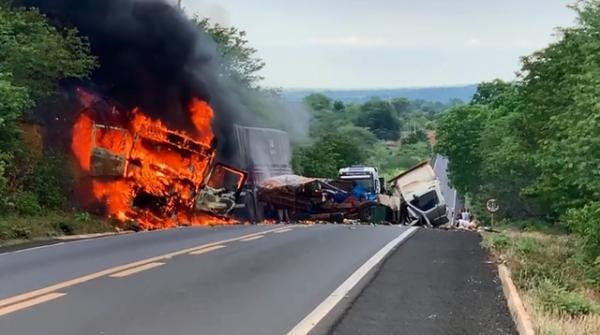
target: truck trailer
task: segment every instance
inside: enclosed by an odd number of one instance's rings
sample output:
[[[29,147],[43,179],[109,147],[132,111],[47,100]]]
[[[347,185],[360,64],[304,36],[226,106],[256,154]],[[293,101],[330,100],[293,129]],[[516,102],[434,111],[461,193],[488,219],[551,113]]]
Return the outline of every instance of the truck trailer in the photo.
[[[266,180],[273,177],[292,174],[292,152],[289,134],[284,131],[276,129],[251,127],[236,125],[234,131],[235,145],[237,152],[234,163],[249,173],[239,199],[235,215],[239,220],[254,222],[262,222],[269,214],[273,215],[278,209],[263,201],[259,201],[258,192],[259,185]]]

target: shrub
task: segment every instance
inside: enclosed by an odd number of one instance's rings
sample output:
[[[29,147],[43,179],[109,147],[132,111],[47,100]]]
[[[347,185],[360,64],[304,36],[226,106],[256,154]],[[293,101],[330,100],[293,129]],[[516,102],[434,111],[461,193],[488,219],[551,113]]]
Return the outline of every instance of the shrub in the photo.
[[[581,294],[576,292],[572,292],[556,284],[549,280],[544,280],[537,289],[537,296],[543,309],[549,312],[555,312],[561,314],[565,314],[572,317],[578,317],[595,313],[597,313],[599,306],[592,301]]]
[[[427,140],[427,136],[425,132],[421,130],[419,130],[415,132],[410,134],[407,138],[403,140],[403,144],[415,144],[419,142],[426,142]]]
[[[58,223],[57,226],[59,230],[60,231],[66,235],[73,235],[75,230],[75,229],[71,223],[62,221]]]
[[[38,164],[34,171],[32,179],[32,187],[38,199],[41,206],[50,209],[60,209],[65,207],[67,200],[66,195],[70,192],[72,178],[71,170],[66,165],[67,159],[61,155],[49,151],[45,156]]]
[[[539,242],[535,240],[530,238],[524,238],[516,241],[515,245],[515,249],[519,254],[526,255],[530,254],[539,253],[541,247],[542,247]]]
[[[564,217],[564,220],[570,229],[581,237],[581,246],[584,253],[588,260],[592,262],[599,263],[600,261],[600,202],[594,202],[580,209],[570,209]]]
[[[89,222],[93,219],[92,218],[91,214],[86,212],[82,212],[77,214],[76,215],[77,220],[84,223]]]
[[[39,214],[42,210],[37,198],[36,194],[29,192],[19,192],[9,197],[9,207],[11,207],[18,213],[22,215],[35,215]]]
[[[8,234],[9,238],[14,239],[29,239],[31,236],[31,229],[28,229],[30,228],[19,225],[15,225],[11,226]]]
[[[501,251],[506,249],[510,244],[510,240],[508,236],[504,234],[493,235],[491,242],[493,248]]]

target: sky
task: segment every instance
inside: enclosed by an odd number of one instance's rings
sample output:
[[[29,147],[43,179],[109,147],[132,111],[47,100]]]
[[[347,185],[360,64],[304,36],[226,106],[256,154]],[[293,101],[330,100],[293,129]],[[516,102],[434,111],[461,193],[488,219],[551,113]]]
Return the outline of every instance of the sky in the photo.
[[[556,28],[575,24],[575,13],[566,6],[576,1],[554,0],[287,0],[182,0],[186,12],[208,17],[217,22],[246,31],[250,45],[258,50],[258,56],[268,64],[261,74],[266,78],[262,86],[288,88],[353,89],[419,87],[471,84],[494,79],[512,80],[520,67],[520,58],[544,47],[557,39]]]

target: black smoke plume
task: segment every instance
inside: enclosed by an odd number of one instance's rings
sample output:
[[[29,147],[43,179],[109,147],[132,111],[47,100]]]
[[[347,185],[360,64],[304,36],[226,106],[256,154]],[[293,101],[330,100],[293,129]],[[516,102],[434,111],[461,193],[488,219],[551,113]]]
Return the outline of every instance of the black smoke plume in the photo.
[[[220,75],[218,55],[216,45],[209,36],[193,23],[177,8],[163,0],[23,0],[24,5],[37,7],[59,26],[73,26],[89,39],[93,54],[99,58],[100,67],[94,72],[90,81],[84,84],[98,93],[113,98],[129,109],[138,106],[148,114],[165,122],[172,127],[188,129],[190,123],[187,108],[192,98],[197,97],[209,102],[216,111],[214,126],[222,154],[229,152],[227,136],[235,119],[243,116],[237,102],[231,101],[227,86]]]

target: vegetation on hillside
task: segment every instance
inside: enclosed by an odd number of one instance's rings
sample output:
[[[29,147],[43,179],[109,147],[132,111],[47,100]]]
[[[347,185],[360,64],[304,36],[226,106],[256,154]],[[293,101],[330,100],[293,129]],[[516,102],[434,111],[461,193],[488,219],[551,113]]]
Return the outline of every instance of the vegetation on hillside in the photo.
[[[339,168],[360,164],[378,167],[384,176],[390,177],[431,157],[432,151],[425,132],[432,127],[439,114],[451,106],[461,104],[455,100],[449,105],[419,101],[410,101],[404,98],[397,98],[390,101],[374,98],[363,104],[345,104],[340,101],[334,101],[322,94],[315,93],[306,97],[304,102],[312,111],[310,134],[313,141],[307,145],[296,147],[294,153],[294,169],[298,174],[316,177],[336,178]]]
[[[442,116],[438,124],[438,141],[437,150],[450,158],[450,174],[455,187],[479,204],[486,198],[493,197],[500,199],[503,216],[513,218],[544,218],[551,222],[561,218],[572,230],[588,240],[585,245],[597,245],[600,228],[600,216],[596,215],[600,200],[600,105],[598,99],[600,92],[598,77],[600,70],[600,43],[597,37],[600,32],[600,1],[582,2],[578,9],[580,17],[578,26],[561,30],[562,39],[524,59],[519,81],[511,83],[497,81],[481,84],[474,98],[469,105],[457,107]],[[593,261],[600,256],[600,249],[588,247],[589,257]],[[588,219],[582,228],[580,221]]]
[[[50,25],[45,16],[33,9],[10,8],[3,0],[0,4],[0,102],[0,214],[5,215],[38,215],[45,211],[62,210],[68,208],[69,186],[69,170],[68,161],[52,147],[44,146],[40,143],[31,144],[31,128],[29,133],[24,132],[25,123],[38,123],[39,114],[35,113],[38,106],[57,100],[60,82],[65,79],[86,78],[96,65],[96,60],[90,53],[87,40],[79,35],[75,29],[58,29]]]
[[[517,286],[521,288],[524,300],[535,321],[536,334],[593,335],[600,329],[600,300],[598,296],[600,285],[600,268],[589,263],[578,250],[579,239],[574,235],[565,234],[555,228],[549,230],[543,222],[530,221],[512,225],[501,233],[484,233],[484,244],[494,252],[502,262],[506,263],[512,271],[512,276]]]

